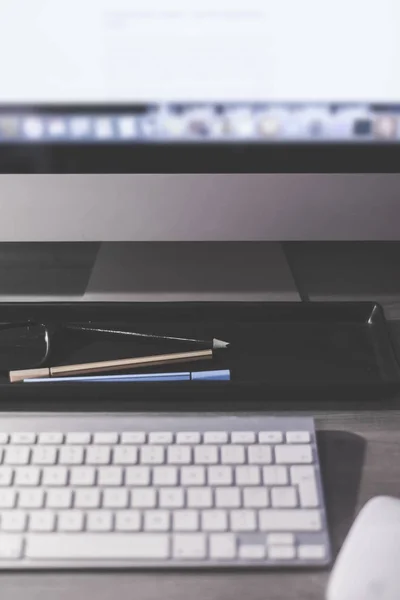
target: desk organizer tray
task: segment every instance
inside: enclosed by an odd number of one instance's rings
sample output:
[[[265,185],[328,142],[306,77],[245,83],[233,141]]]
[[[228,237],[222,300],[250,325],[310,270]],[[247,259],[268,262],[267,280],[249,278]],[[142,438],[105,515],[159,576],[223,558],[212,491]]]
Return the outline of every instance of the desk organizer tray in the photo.
[[[231,369],[231,381],[205,382],[128,383],[122,382],[82,383],[9,383],[7,373],[0,374],[0,401],[3,407],[37,410],[39,401],[52,410],[66,406],[97,409],[150,407],[154,404],[170,402],[175,406],[214,408],[219,401],[224,408],[245,408],[253,401],[266,405],[270,398],[288,397],[292,400],[314,398],[323,403],[325,398],[334,398],[339,402],[349,397],[344,391],[356,391],[363,400],[380,397],[384,390],[392,392],[400,389],[400,372],[382,309],[374,302],[306,303],[203,302],[199,303],[104,303],[0,304],[0,323],[30,321],[48,324],[56,331],[49,366],[80,363],[194,349],[178,344],[167,347],[129,340],[121,341],[112,336],[105,337],[62,330],[62,324],[90,322],[97,325],[147,333],[202,339],[218,338],[230,342],[229,349],[217,352],[215,360],[177,365],[161,371],[192,371],[216,369]]]

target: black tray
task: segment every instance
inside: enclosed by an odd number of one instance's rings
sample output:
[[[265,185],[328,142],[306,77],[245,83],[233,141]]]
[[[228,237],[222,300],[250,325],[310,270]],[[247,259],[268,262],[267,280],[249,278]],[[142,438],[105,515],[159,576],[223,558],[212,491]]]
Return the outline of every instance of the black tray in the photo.
[[[0,374],[0,400],[2,408],[39,410],[44,409],[61,410],[150,408],[155,407],[195,409],[202,408],[247,408],[253,403],[259,408],[278,398],[287,398],[291,400],[316,399],[322,403],[329,398],[339,402],[358,397],[363,400],[382,398],[385,393],[390,395],[400,390],[400,370],[392,347],[383,312],[379,305],[371,302],[344,303],[292,303],[206,302],[200,303],[108,303],[0,304],[0,322],[32,320],[56,325],[65,323],[90,321],[100,324],[125,326],[138,331],[208,339],[215,337],[231,342],[230,349],[219,354],[213,362],[182,364],[172,370],[194,370],[216,368],[230,368],[232,375],[231,382],[127,383],[10,384],[6,373]],[[68,333],[64,331],[56,335],[51,364],[66,364],[172,351],[180,351],[181,347],[162,347],[100,338],[84,334]]]

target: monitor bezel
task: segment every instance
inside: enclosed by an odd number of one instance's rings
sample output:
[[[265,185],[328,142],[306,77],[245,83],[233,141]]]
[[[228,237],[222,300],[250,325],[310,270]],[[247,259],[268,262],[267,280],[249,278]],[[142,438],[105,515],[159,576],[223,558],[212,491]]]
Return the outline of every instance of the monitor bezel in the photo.
[[[115,173],[277,173],[397,173],[400,165],[400,144],[316,144],[278,144],[143,144],[134,146],[110,144],[105,145],[81,144],[14,144],[0,145],[0,173],[54,174]]]
[[[30,173],[34,174],[99,173],[254,173],[366,173],[381,172],[394,173],[399,171],[400,157],[400,141],[385,142],[361,140],[356,142],[337,143],[320,141],[287,143],[275,141],[263,143],[221,142],[174,142],[170,144],[160,142],[152,143],[53,143],[0,143],[0,173]],[[78,104],[60,105],[5,104],[0,103],[0,113],[55,114],[118,113],[125,114],[132,109],[136,114],[146,110],[152,105],[112,105],[106,104],[82,105]]]

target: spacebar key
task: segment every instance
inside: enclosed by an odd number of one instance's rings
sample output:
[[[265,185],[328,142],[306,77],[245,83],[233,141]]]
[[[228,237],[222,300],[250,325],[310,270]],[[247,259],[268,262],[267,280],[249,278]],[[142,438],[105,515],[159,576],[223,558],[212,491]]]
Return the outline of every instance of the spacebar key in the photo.
[[[79,535],[71,534],[65,535],[52,533],[52,534],[40,534],[27,536],[25,554],[27,558],[35,560],[94,560],[165,559],[170,557],[169,536],[158,534],[139,534],[125,535],[113,534],[105,535],[99,534],[93,535],[89,534]]]

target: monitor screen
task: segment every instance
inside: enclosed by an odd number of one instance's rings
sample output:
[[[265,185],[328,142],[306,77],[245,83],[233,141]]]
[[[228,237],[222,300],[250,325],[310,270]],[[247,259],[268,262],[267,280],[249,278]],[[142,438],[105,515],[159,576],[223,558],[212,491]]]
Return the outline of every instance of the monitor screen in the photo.
[[[0,147],[44,148],[75,148],[77,157],[83,149],[101,150],[103,159],[114,149],[120,155],[158,157],[161,149],[174,150],[184,147],[195,152],[206,147],[215,157],[221,149],[265,148],[281,153],[291,146],[396,146],[400,143],[400,38],[398,31],[400,4],[397,0],[300,0],[169,0],[35,0],[0,0],[0,54],[3,58],[0,87]]]

